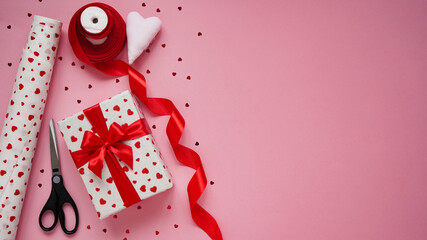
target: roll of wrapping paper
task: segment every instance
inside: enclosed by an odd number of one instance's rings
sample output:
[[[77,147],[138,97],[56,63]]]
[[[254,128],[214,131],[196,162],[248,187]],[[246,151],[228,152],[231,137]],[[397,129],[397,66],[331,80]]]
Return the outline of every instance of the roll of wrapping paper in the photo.
[[[57,51],[62,23],[60,21],[39,16],[34,16],[26,46],[24,47],[7,112],[0,138],[0,239],[14,239],[16,234],[21,210],[25,195],[28,179],[30,174],[31,164],[35,151],[48,91],[50,81]]]

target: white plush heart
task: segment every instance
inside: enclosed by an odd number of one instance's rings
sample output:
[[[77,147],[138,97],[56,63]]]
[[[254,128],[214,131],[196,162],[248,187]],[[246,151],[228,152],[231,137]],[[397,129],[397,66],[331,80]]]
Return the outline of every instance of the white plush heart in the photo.
[[[126,32],[127,36],[128,50],[128,56],[129,64],[132,64],[141,54],[149,45],[159,31],[161,26],[161,20],[156,17],[152,17],[144,19],[138,12],[130,12],[127,17]]]

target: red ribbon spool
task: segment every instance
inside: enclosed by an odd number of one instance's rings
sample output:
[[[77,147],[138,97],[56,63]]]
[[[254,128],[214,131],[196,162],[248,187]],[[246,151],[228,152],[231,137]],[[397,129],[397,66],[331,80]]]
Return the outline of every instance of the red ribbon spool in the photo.
[[[162,98],[151,98],[147,97],[146,81],[143,75],[134,69],[125,62],[120,60],[111,60],[121,52],[126,38],[125,29],[125,22],[118,12],[110,6],[102,3],[91,3],[80,8],[73,16],[70,22],[68,33],[70,43],[76,56],[83,62],[111,76],[122,76],[129,75],[130,90],[144,103],[151,112],[161,115],[170,115],[166,130],[168,137],[178,161],[185,165],[194,169],[195,173],[188,184],[187,189],[192,217],[195,223],[210,236],[211,239],[222,240],[222,235],[219,227],[215,219],[197,203],[207,184],[206,176],[199,155],[191,149],[179,144],[185,125],[185,121],[175,106],[170,100]],[[81,25],[80,20],[81,13],[89,6],[99,7],[105,11],[109,20],[109,34],[105,42],[100,45],[92,45],[86,38],[87,35]]]

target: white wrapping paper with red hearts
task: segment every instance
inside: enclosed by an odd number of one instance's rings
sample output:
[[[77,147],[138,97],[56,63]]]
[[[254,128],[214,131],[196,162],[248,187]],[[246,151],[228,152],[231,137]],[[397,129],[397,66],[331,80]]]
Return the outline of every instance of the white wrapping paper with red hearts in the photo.
[[[171,188],[173,185],[171,176],[162,158],[159,150],[155,143],[153,136],[150,134],[131,140],[123,141],[126,145],[131,146],[133,153],[133,167],[131,170],[123,161],[117,160],[141,200],[145,199]],[[120,194],[109,170],[104,160],[102,171],[102,178],[100,178],[88,168],[89,163],[86,163],[78,169],[87,190],[100,219],[105,218],[126,208]],[[115,122],[121,125],[126,124],[130,125],[136,121],[144,118],[136,101],[130,91],[126,91],[99,103],[108,128]],[[72,152],[80,150],[85,131],[92,131],[92,126],[82,111],[57,123],[68,148]]]
[[[27,183],[31,168],[31,164],[36,148],[38,133],[40,128],[56,54],[62,25],[61,21],[39,16],[34,16],[33,21],[27,43],[23,50],[22,57],[19,64],[14,86],[0,138],[0,202],[1,206],[0,211],[0,239],[14,239],[19,221],[20,214],[25,195]]]

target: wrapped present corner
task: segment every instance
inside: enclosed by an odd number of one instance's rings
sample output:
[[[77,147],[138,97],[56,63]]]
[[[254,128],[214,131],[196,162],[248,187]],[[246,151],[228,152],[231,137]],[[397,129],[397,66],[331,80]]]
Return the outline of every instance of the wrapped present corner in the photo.
[[[73,159],[86,187],[90,197],[96,209],[99,218],[103,219],[133,204],[171,188],[173,185],[171,177],[151,134],[143,116],[133,96],[128,90],[80,112],[59,122],[58,125]]]

